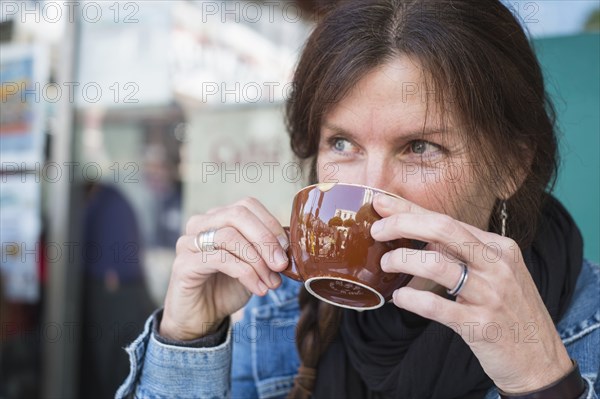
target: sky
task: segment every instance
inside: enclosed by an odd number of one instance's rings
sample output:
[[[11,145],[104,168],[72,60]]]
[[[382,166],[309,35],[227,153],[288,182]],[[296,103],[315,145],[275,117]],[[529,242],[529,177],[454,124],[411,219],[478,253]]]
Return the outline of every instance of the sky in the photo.
[[[524,24],[527,29],[533,37],[538,37],[557,36],[573,34],[581,32],[586,21],[590,13],[595,9],[600,8],[600,0],[542,0],[530,1],[502,0],[504,4],[516,13]]]

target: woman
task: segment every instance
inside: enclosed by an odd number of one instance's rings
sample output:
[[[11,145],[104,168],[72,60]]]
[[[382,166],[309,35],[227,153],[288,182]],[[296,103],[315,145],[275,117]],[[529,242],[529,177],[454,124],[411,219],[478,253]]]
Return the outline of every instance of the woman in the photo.
[[[520,397],[595,397],[598,390],[600,315],[598,307],[599,268],[582,260],[582,239],[570,216],[559,203],[543,191],[554,182],[557,160],[553,112],[545,93],[540,67],[518,22],[500,2],[450,1],[406,2],[385,0],[344,2],[321,21],[306,45],[294,77],[296,89],[287,106],[288,125],[294,154],[311,164],[311,182],[326,180],[335,164],[334,180],[376,187],[403,196],[404,200],[378,195],[373,205],[383,219],[371,228],[376,241],[407,237],[429,242],[423,251],[409,253],[396,250],[383,257],[381,267],[386,271],[414,274],[411,284],[394,292],[393,302],[379,309],[362,313],[333,307],[308,295],[298,284],[277,274],[287,266],[285,235],[281,225],[257,200],[249,199],[192,217],[177,245],[177,254],[163,311],[157,312],[147,323],[145,332],[129,348],[133,371],[116,396],[132,393],[152,397],[315,397],[474,398],[516,395]],[[229,332],[229,315],[245,306],[244,319]],[[261,243],[253,253],[234,254],[236,248],[248,248],[251,242]],[[197,240],[215,245],[218,250],[202,252]]]

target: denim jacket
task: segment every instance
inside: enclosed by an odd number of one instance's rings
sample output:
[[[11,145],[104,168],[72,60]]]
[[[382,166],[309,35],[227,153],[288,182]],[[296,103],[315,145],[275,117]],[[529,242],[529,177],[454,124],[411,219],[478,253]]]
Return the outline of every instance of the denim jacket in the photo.
[[[282,286],[263,297],[253,297],[245,309],[243,319],[228,330],[225,341],[215,347],[201,348],[167,345],[158,341],[152,331],[156,314],[147,320],[144,331],[126,350],[130,356],[131,372],[116,394],[117,399],[129,396],[143,398],[284,398],[291,388],[299,363],[299,359],[294,341],[296,324],[299,316],[298,295],[300,284],[285,277]],[[582,398],[597,398],[600,389],[600,266],[584,261],[570,308],[556,327],[571,357],[577,361],[588,388]],[[485,399],[499,398],[496,388],[491,388]]]

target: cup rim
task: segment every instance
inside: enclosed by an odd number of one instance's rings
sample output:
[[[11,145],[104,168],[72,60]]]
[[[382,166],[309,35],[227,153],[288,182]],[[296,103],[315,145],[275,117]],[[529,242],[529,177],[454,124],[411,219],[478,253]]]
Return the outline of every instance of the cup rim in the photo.
[[[386,303],[385,299],[382,294],[372,287],[364,283],[346,278],[337,276],[328,276],[324,275],[322,276],[316,276],[308,278],[304,283],[306,290],[312,295],[323,301],[332,305],[344,308],[358,311],[373,310],[377,309],[381,307]],[[372,306],[357,307],[338,303],[325,298],[314,291],[310,285],[313,281],[325,279],[343,281],[358,285],[368,290],[377,295],[380,301],[379,304]]]
[[[356,183],[338,182],[331,182],[329,183],[324,182],[320,183],[315,183],[304,187],[296,191],[294,198],[300,193],[306,190],[310,190],[319,186],[323,184],[330,184],[348,186],[352,186],[359,187],[376,191],[380,193],[388,195],[398,199],[404,200],[404,198],[396,194],[389,192],[385,190],[369,186]]]

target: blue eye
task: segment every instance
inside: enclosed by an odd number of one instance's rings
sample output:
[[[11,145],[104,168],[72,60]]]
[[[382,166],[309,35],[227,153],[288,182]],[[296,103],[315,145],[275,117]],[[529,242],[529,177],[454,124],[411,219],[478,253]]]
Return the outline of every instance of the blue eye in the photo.
[[[338,152],[355,152],[355,150],[354,146],[351,142],[346,139],[337,137],[339,138],[335,138],[331,139],[331,144],[334,150]]]
[[[347,141],[342,139],[336,139],[334,143],[334,148],[339,151],[344,151],[346,146]]]
[[[423,140],[415,140],[410,143],[410,150],[415,154],[421,155],[428,154],[432,152],[440,151],[440,147],[436,145]]]

